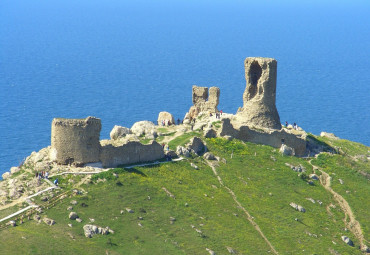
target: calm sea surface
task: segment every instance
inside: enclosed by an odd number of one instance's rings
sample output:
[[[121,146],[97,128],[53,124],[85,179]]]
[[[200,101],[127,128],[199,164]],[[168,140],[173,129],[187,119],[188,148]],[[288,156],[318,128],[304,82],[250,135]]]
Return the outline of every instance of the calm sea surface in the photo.
[[[92,0],[35,1],[5,0],[0,2],[0,173],[7,171],[32,152],[50,145],[51,122],[54,117],[79,118],[94,116],[102,119],[101,139],[109,138],[109,133],[115,124],[130,127],[135,122],[141,120],[155,120],[159,112],[165,110],[174,114],[175,118],[182,118],[191,105],[191,85],[220,87],[221,93],[219,108],[226,112],[235,113],[242,104],[242,95],[245,85],[243,60],[249,56],[273,57],[278,61],[277,106],[282,122],[295,122],[307,131],[318,134],[322,131],[333,132],[339,137],[370,145],[370,3],[358,1],[347,3],[340,1],[295,4],[289,1],[272,4],[265,1],[256,4],[251,1],[153,1]]]

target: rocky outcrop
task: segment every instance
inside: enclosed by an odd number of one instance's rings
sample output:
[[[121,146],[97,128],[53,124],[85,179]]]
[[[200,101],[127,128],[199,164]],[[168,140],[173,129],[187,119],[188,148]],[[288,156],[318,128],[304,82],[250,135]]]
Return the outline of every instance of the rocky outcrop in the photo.
[[[203,154],[206,150],[206,148],[203,142],[200,138],[196,137],[193,137],[187,145],[187,147],[188,149],[193,151],[198,155],[199,155]]]
[[[149,121],[141,121],[134,123],[134,124],[131,128],[131,132],[137,136],[145,135],[148,134],[152,133],[153,130],[155,130],[155,125],[153,122]]]
[[[279,152],[283,154],[283,155],[290,156],[294,156],[295,154],[295,153],[294,149],[284,144],[282,144],[279,150]]]
[[[157,122],[160,127],[163,123],[166,126],[175,124],[175,120],[172,114],[168,112],[164,112],[166,111],[159,113]]]
[[[213,156],[215,155],[209,152],[205,152],[207,153],[204,153],[203,158],[205,158],[207,160],[216,160],[215,156]]]
[[[295,204],[297,203],[291,202],[290,205],[292,207],[296,210],[300,212],[306,213],[304,212],[306,212],[305,208],[304,208],[300,205]]]
[[[51,226],[55,224],[55,220],[54,220],[50,218],[45,217],[44,219],[43,217],[43,222],[48,225]]]
[[[250,126],[261,127],[275,129],[281,129],[280,117],[276,108],[276,89],[277,67],[277,61],[271,58],[249,57],[244,60],[245,68],[246,88],[243,95],[243,107],[238,115],[242,116],[243,121]]]
[[[354,245],[352,241],[349,237],[345,236],[341,236],[342,241],[351,246],[355,246]]]
[[[185,116],[185,119],[189,119],[191,120],[197,117],[200,112],[206,112],[207,114],[211,113],[215,113],[219,111],[218,110],[217,107],[219,103],[220,89],[217,87],[210,87],[209,89],[206,87],[199,87],[195,85],[192,88],[192,97],[193,105]]]
[[[130,129],[125,127],[115,125],[111,132],[110,133],[110,137],[113,141],[114,140],[124,137],[129,134],[131,133]]]
[[[10,176],[10,172],[6,172],[2,174],[3,181],[4,180],[6,179]]]
[[[326,137],[332,139],[337,140],[340,138],[334,135],[336,134],[325,132],[321,132],[320,135],[322,137]]]
[[[182,146],[177,146],[176,150],[176,154],[180,156],[181,155],[186,157],[190,157],[190,151],[186,148]]]
[[[86,237],[91,238],[96,234],[106,235],[111,233],[112,235],[114,232],[114,231],[108,227],[103,228],[95,225],[88,224],[83,226],[84,234]]]
[[[78,214],[75,212],[70,212],[69,217],[69,219],[74,220],[76,220],[78,218]]]

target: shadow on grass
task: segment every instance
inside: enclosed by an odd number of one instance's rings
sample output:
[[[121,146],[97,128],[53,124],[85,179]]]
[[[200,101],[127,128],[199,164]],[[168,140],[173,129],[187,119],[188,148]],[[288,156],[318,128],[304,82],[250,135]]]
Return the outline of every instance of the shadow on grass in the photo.
[[[328,144],[318,139],[313,135],[312,134],[308,134],[307,137],[307,146],[310,151],[314,151],[317,150],[325,152],[329,152],[335,154],[339,153],[332,147]]]
[[[122,171],[120,172],[134,173],[139,175],[143,177],[147,177],[147,175],[141,171],[133,167],[134,168],[122,168]],[[147,167],[149,167],[148,165]]]

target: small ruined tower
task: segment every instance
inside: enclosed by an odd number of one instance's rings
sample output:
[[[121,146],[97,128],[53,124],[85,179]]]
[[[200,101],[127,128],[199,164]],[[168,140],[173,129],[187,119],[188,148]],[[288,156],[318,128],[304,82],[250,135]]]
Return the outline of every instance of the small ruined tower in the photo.
[[[72,119],[54,118],[52,122],[51,133],[51,147],[50,158],[60,164],[72,164],[80,165],[93,162],[98,162],[101,148],[100,142],[101,120],[94,117],[88,117],[85,119]]]
[[[193,105],[189,110],[189,111],[185,117],[185,119],[192,119],[196,117],[201,112],[207,112],[214,113],[218,112],[217,106],[219,105],[220,89],[217,87],[210,87],[208,90],[208,87],[201,87],[194,85],[193,84],[192,91],[192,99]]]
[[[277,61],[272,58],[249,57],[244,60],[245,68],[246,88],[243,94],[243,108],[238,114],[241,118],[241,120],[249,125],[258,127],[274,129],[281,129],[280,117],[276,108],[276,89],[277,67]]]

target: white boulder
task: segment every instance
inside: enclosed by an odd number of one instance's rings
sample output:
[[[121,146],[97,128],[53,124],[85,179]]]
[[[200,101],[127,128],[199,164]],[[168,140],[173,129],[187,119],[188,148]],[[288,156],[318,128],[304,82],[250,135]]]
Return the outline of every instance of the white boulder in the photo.
[[[113,140],[115,140],[122,137],[125,137],[126,135],[131,133],[130,129],[128,128],[116,125],[115,125],[111,132],[110,133],[110,138]]]

